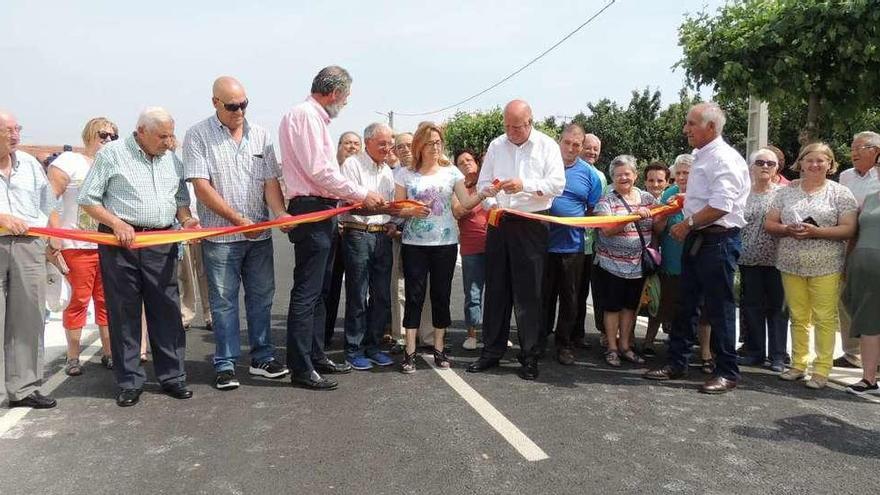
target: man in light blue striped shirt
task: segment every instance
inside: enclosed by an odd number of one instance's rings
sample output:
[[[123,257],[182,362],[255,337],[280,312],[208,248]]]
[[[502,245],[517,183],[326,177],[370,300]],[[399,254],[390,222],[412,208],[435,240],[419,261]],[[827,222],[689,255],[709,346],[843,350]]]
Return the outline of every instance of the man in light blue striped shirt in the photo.
[[[183,144],[183,156],[187,179],[192,182],[198,201],[198,212],[202,224],[207,227],[243,226],[265,221],[272,217],[286,215],[279,180],[280,172],[269,135],[263,128],[247,122],[245,115],[248,99],[243,86],[235,78],[224,76],[214,81],[212,101],[216,113],[188,129]],[[251,351],[250,375],[276,379],[288,374],[288,369],[274,359],[274,348],[271,341],[271,309],[275,291],[274,280],[273,247],[270,230],[244,235],[240,234],[207,239],[201,244],[208,282],[215,347],[213,362],[216,373],[215,386],[222,391],[239,387],[234,370],[240,351],[239,288],[244,285],[248,334]]]
[[[114,233],[123,247],[99,245],[100,263],[110,321],[110,332],[115,376],[120,389],[116,403],[123,408],[138,403],[146,377],[140,359],[142,307],[145,311],[156,376],[166,394],[178,399],[189,399],[193,393],[186,387],[184,370],[185,336],[180,310],[177,270],[178,245],[174,243],[129,250],[136,231],[170,228],[175,219],[186,229],[200,226],[189,210],[190,199],[184,180],[182,163],[169,150],[174,142],[174,121],[165,109],[154,107],[143,110],[138,120],[137,131],[123,140],[115,141],[102,147],[81,187],[77,201],[89,215],[99,222],[99,232]]]

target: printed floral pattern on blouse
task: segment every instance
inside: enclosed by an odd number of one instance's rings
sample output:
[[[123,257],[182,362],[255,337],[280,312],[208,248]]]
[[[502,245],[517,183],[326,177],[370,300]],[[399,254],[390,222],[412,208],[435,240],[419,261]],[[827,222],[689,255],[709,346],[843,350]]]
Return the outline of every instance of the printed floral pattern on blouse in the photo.
[[[452,213],[452,201],[455,183],[465,178],[455,166],[440,166],[436,173],[429,175],[425,175],[406,169],[400,171],[396,177],[397,183],[406,189],[408,199],[413,199],[423,203],[432,211],[426,218],[408,218],[402,231],[402,243],[414,245],[435,246],[457,244],[459,236],[458,224]]]

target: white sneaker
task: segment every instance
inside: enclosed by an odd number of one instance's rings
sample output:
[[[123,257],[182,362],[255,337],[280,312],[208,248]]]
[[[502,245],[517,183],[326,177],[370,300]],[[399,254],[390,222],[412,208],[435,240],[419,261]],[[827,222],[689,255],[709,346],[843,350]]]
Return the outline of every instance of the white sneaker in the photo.
[[[474,337],[467,337],[463,344],[462,345],[463,349],[468,350],[476,350],[477,348],[477,339]]]

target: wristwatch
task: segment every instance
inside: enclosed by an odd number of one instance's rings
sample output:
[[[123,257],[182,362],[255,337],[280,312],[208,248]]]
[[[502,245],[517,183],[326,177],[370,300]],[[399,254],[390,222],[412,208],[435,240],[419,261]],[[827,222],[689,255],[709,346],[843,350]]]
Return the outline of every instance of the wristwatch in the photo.
[[[687,224],[689,228],[693,229],[695,225],[694,224],[693,216],[691,216],[687,218]]]

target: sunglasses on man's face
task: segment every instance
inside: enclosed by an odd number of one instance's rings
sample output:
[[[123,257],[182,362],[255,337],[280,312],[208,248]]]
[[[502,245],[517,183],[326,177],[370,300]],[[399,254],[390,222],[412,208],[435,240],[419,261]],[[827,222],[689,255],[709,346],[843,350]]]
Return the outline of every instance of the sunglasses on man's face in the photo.
[[[235,112],[239,110],[244,111],[247,107],[250,102],[246,99],[239,103],[225,103],[221,102],[225,110],[229,112]]]
[[[118,134],[105,132],[103,131],[99,131],[97,135],[100,139],[105,141],[109,139],[109,140],[114,141],[118,139]]]

